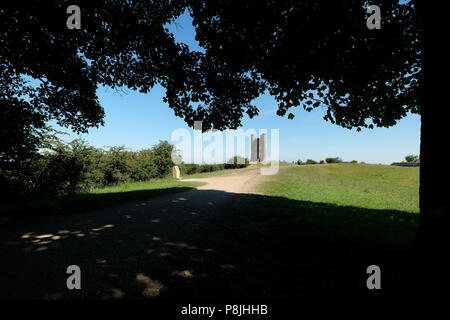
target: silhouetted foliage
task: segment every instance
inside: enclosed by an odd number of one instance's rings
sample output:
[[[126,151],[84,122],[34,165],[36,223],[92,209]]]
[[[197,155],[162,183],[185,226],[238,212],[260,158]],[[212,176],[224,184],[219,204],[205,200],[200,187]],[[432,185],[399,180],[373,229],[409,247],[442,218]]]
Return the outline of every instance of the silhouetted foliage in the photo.
[[[228,1],[103,1],[81,1],[82,21],[80,30],[68,30],[65,25],[67,3],[54,0],[24,5],[16,1],[2,2],[0,13],[0,94],[2,139],[1,160],[25,158],[37,150],[38,136],[46,121],[53,119],[77,132],[85,132],[90,127],[103,124],[104,113],[95,91],[100,84],[116,88],[123,86],[146,93],[158,82],[166,88],[165,102],[192,127],[194,120],[203,120],[203,130],[239,127],[244,113],[251,117],[258,115],[258,108],[250,102],[267,90],[278,102],[278,115],[283,116],[291,107],[302,106],[307,112],[322,105],[326,111],[325,119],[347,128],[355,127],[392,126],[409,111],[418,113],[417,92],[420,85],[420,33],[416,29],[414,2],[403,3],[381,0],[376,3],[383,8],[382,29],[373,31],[365,26],[365,0],[323,2],[319,1],[296,2],[240,1],[229,5]],[[187,9],[191,13],[196,31],[196,37],[205,52],[191,51],[186,45],[178,43],[165,26]]]
[[[77,3],[82,9],[82,30],[69,30],[66,25],[68,3],[54,0],[30,3],[2,2],[0,13],[0,114],[1,139],[0,160],[4,162],[28,158],[37,152],[40,132],[46,121],[55,120],[59,125],[70,128],[76,132],[86,132],[88,128],[103,124],[104,112],[98,101],[96,91],[99,84],[116,88],[124,86],[147,93],[151,87],[167,78],[178,78],[175,73],[188,66],[193,59],[184,45],[177,44],[164,26],[184,11],[185,1],[137,1],[133,2],[115,1],[82,1]]]

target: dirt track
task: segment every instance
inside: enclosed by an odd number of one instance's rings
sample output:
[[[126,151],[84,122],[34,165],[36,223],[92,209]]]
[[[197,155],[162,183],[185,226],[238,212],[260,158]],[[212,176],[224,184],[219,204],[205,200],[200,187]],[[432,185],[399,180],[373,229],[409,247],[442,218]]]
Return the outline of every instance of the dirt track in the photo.
[[[260,169],[247,169],[234,173],[225,175],[208,178],[196,179],[183,179],[183,181],[201,181],[206,183],[206,184],[197,188],[199,190],[215,190],[236,193],[254,193],[253,187],[259,182],[263,180],[265,177],[260,175]]]

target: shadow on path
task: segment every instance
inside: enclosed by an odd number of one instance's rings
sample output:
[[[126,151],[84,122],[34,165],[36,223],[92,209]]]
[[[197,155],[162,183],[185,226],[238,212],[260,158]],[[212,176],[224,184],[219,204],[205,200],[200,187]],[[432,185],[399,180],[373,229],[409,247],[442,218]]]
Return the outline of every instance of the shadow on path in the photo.
[[[315,294],[368,294],[366,267],[372,264],[378,264],[383,272],[383,293],[409,292],[408,275],[403,272],[412,263],[408,249],[413,242],[418,215],[403,212],[374,210],[290,200],[283,198],[209,190],[193,190],[185,192],[121,205],[81,214],[59,217],[2,232],[0,236],[0,299],[138,299],[142,298],[196,300],[239,299],[253,300],[264,299],[293,299],[299,296]],[[77,265],[81,268],[82,290],[67,290],[66,285],[66,268],[70,265]]]

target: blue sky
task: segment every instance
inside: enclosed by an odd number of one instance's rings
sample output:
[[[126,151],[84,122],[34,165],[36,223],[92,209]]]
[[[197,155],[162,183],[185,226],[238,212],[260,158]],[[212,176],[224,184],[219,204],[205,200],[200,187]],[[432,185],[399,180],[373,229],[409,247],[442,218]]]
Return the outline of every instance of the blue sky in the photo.
[[[325,110],[320,108],[308,112],[300,108],[290,111],[295,114],[295,118],[291,120],[276,115],[276,102],[269,94],[260,96],[254,103],[260,108],[260,115],[252,119],[244,118],[242,122],[244,130],[251,129],[279,129],[279,136],[280,160],[293,161],[310,159],[319,160],[334,156],[339,156],[345,161],[355,160],[370,163],[378,163],[389,164],[395,161],[402,161],[405,155],[412,154],[419,154],[420,136],[420,116],[411,114],[399,121],[396,126],[389,128],[364,129],[360,132],[339,127],[323,120]],[[176,117],[171,109],[162,100],[166,89],[156,85],[149,94],[142,94],[129,90],[118,92],[109,88],[102,87],[98,89],[98,96],[101,104],[105,110],[105,123],[104,127],[90,129],[88,134],[63,136],[63,140],[67,141],[80,136],[94,146],[99,147],[124,145],[133,150],[148,148],[162,140],[170,140],[172,132],[176,129],[183,128],[192,131],[181,118]],[[195,32],[190,16],[186,13],[169,26],[177,41],[188,44],[192,50],[201,50],[195,40]],[[270,152],[270,133],[269,135],[269,154]],[[56,128],[68,132],[68,129]]]

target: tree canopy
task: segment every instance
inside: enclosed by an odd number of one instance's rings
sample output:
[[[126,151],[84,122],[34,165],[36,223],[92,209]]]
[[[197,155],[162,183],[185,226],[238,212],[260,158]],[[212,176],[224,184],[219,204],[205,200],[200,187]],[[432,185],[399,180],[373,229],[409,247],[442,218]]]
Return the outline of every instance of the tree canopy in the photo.
[[[82,28],[70,30],[66,26],[68,2],[57,0],[24,4],[16,1],[0,2],[0,95],[2,142],[0,161],[7,162],[36,150],[38,139],[47,121],[52,120],[77,132],[86,132],[87,128],[103,124],[104,112],[95,92],[100,84],[115,88],[126,87],[146,93],[156,84],[161,84],[166,90],[165,102],[192,127],[195,120],[203,120],[203,130],[240,127],[243,115],[258,116],[258,106],[251,102],[262,93],[269,92],[278,102],[278,115],[293,118],[292,108],[301,107],[308,111],[322,106],[325,119],[347,128],[357,127],[392,126],[408,112],[421,113],[417,98],[421,83],[421,53],[420,32],[417,28],[414,3],[380,0],[373,3],[381,8],[381,29],[367,29],[366,24],[368,2],[360,0],[320,1],[316,0],[296,1],[224,1],[140,0],[136,1],[102,0],[80,1]],[[192,15],[196,38],[205,52],[192,51],[186,44],[177,43],[166,26],[186,10]]]

